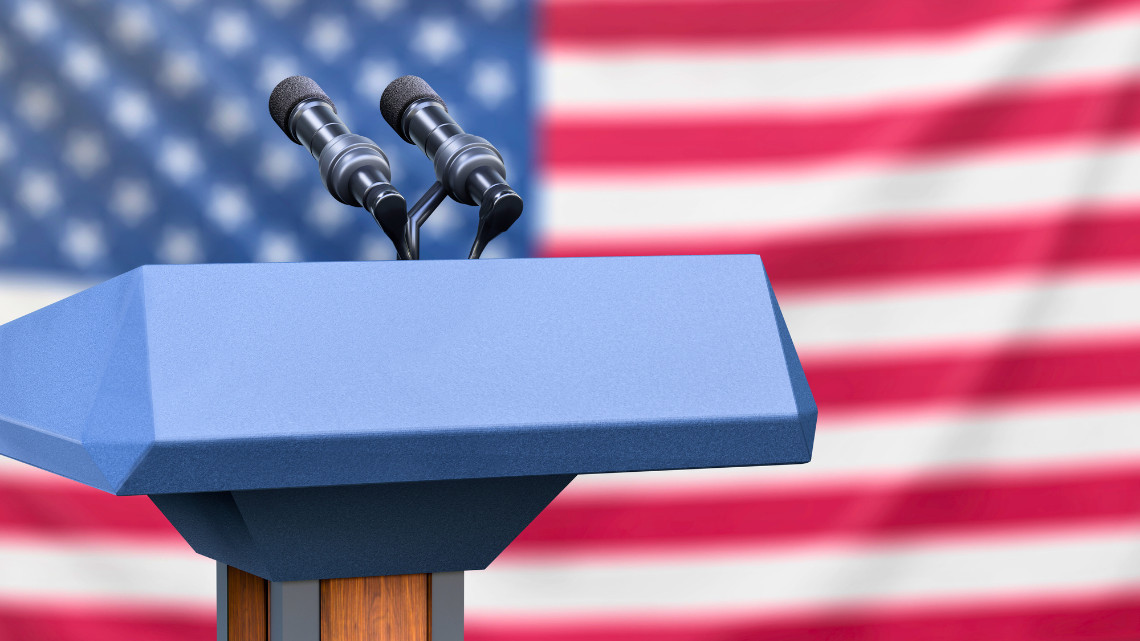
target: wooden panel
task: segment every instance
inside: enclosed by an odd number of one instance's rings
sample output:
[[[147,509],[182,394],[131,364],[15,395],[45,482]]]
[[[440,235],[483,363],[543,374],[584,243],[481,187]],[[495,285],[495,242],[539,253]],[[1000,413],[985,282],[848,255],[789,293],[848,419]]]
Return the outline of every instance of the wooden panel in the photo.
[[[424,574],[321,580],[321,641],[430,641],[430,627],[429,575]]]
[[[227,579],[228,587],[228,641],[268,641],[268,582],[261,578],[229,566]]]
[[[387,641],[429,641],[428,631],[430,618],[428,591],[429,583],[427,574],[381,576],[385,619],[381,638]]]

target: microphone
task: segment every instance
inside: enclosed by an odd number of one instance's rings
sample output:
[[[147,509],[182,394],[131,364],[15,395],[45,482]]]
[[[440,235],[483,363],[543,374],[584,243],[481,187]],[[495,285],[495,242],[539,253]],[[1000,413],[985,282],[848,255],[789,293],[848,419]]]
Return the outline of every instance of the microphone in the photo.
[[[281,81],[270,94],[268,106],[273,120],[292,141],[304,147],[318,162],[321,179],[335,199],[343,203],[365,208],[393,242],[401,259],[411,258],[405,242],[405,231],[408,219],[407,204],[404,198],[391,184],[391,168],[387,157],[375,142],[362,136],[353,134],[341,120],[332,101],[311,78],[293,75]]]
[[[469,257],[478,259],[487,243],[511,226],[522,215],[523,199],[506,183],[506,169],[501,155],[487,140],[465,132],[448,113],[443,100],[421,77],[406,75],[392,81],[381,95],[380,108],[383,118],[405,141],[417,146],[433,161],[437,183],[445,194],[460,203],[480,206],[478,230]]]

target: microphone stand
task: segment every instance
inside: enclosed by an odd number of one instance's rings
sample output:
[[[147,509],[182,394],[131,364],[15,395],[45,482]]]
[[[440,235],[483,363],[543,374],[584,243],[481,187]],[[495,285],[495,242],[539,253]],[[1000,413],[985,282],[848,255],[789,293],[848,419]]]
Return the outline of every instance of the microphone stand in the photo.
[[[493,185],[485,192],[479,207],[479,221],[476,235],[467,259],[478,259],[489,242],[512,225],[520,217],[523,206],[522,200],[515,191],[503,183]],[[413,206],[408,214],[404,235],[402,252],[397,246],[398,259],[418,260],[420,256],[419,246],[420,228],[448,195],[440,181],[436,181]]]

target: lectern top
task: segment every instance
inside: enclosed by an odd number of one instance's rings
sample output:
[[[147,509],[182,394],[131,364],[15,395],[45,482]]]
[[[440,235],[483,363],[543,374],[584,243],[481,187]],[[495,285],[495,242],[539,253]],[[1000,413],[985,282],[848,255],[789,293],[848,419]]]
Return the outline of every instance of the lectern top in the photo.
[[[149,494],[790,463],[809,460],[817,412],[760,259],[754,256],[674,257],[145,266],[0,327],[0,453],[118,494]]]

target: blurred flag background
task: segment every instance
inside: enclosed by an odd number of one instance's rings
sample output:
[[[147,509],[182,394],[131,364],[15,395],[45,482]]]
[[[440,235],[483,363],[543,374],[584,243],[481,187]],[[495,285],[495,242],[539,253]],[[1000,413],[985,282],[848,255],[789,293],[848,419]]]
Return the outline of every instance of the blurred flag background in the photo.
[[[388,259],[394,252],[366,213],[336,204],[319,183],[314,162],[280,133],[265,111],[268,92],[285,75],[310,74],[330,93],[351,129],[379,141],[392,160],[395,185],[414,200],[432,181],[429,162],[382,124],[375,104],[388,80],[408,72],[427,77],[465,128],[496,143],[529,210],[519,224],[491,245],[487,256],[759,253],[765,260],[821,411],[815,460],[806,466],[579,477],[488,570],[467,574],[467,636],[474,641],[911,640],[1140,640],[1140,0],[477,0],[207,1],[0,0],[0,320],[11,319],[141,263]],[[214,563],[194,555],[145,497],[113,498],[8,460],[0,460],[0,640],[212,639]],[[425,226],[424,257],[460,258],[475,230],[474,210],[446,204]]]

